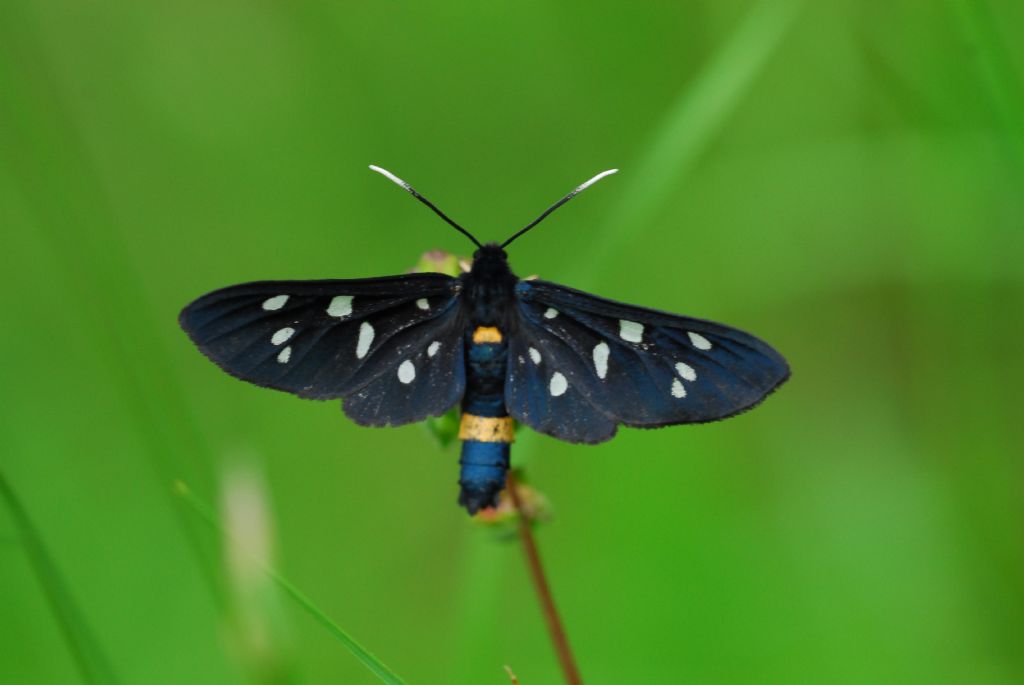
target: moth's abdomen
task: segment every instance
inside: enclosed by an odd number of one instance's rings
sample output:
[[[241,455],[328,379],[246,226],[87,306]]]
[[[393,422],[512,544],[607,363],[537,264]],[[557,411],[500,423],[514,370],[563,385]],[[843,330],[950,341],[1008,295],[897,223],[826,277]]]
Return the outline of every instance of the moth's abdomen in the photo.
[[[462,406],[462,416],[459,437],[462,441],[459,503],[472,515],[480,509],[496,505],[498,495],[504,487],[509,461],[510,445],[514,438],[513,423],[505,408],[504,389],[507,354],[507,346],[499,329],[491,327],[477,327],[467,341],[467,384]]]
[[[486,442],[475,440],[464,440],[462,447],[460,462],[460,492],[458,502],[471,514],[475,514],[478,510],[497,505],[498,495],[504,487],[509,464],[510,442]]]

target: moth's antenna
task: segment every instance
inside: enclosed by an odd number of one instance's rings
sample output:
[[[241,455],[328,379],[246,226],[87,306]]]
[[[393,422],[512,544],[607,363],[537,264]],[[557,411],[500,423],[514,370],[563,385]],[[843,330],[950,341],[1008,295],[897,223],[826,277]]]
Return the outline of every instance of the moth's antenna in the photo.
[[[439,209],[431,202],[420,194],[406,182],[392,173],[380,167],[373,165],[369,165],[370,169],[384,176],[402,188],[428,207],[450,225],[470,239],[477,247],[482,247],[481,243],[471,234],[465,229],[460,226]]]
[[[602,172],[578,186],[568,194],[543,212],[540,216],[502,243],[500,247],[504,248],[538,224],[555,210],[570,200],[576,195],[600,180],[607,176],[617,173],[619,169],[611,169]]]

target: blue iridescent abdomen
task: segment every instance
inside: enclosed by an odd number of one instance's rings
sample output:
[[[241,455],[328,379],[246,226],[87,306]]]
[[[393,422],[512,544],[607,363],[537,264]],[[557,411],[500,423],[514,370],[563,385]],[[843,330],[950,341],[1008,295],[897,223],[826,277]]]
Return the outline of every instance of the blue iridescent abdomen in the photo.
[[[504,391],[507,356],[507,344],[498,328],[478,327],[467,338],[467,370],[466,389],[462,405],[462,418],[459,436],[462,440],[459,503],[472,514],[483,508],[497,505],[497,496],[504,487],[506,474],[509,467],[510,444],[513,438],[512,421],[505,408]]]

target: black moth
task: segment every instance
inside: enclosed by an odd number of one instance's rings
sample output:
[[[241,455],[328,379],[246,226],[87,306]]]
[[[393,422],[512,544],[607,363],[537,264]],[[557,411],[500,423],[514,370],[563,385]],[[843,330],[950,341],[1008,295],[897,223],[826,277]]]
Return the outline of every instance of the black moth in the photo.
[[[579,186],[504,243],[483,245],[398,177],[378,167],[371,167],[408,191],[477,245],[471,269],[457,278],[431,273],[354,280],[264,281],[227,287],[200,297],[181,312],[180,324],[200,350],[229,374],[256,384],[313,399],[342,399],[344,412],[359,424],[371,426],[400,425],[443,414],[461,401],[462,446],[459,502],[471,513],[495,504],[505,482],[514,419],[539,432],[573,443],[598,443],[612,438],[619,425],[644,428],[720,420],[752,408],[789,376],[788,364],[778,352],[750,334],[719,324],[615,302],[546,281],[518,279],[510,269],[504,248],[578,193],[615,170],[607,171]]]

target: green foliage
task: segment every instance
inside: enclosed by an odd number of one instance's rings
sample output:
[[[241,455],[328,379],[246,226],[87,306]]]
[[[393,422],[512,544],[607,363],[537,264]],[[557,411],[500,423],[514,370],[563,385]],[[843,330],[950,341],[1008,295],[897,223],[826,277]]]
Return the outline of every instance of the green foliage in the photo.
[[[0,472],[0,493],[11,515],[11,520],[19,536],[18,540],[47,600],[56,623],[59,627],[65,644],[73,657],[82,681],[94,685],[115,685],[119,682],[87,621],[83,616],[60,570],[53,561],[39,532],[5,477]]]
[[[601,447],[567,445],[520,430],[512,459],[557,507],[557,517],[536,532],[586,682],[1004,684],[1024,680],[1024,539],[1020,529],[1024,304],[1024,86],[1024,5],[1012,0],[621,3],[159,3],[14,0],[0,5],[0,210],[4,263],[0,466],[25,516],[0,506],[1,682],[38,684],[88,682],[235,684],[262,680],[230,647],[234,590],[223,546],[168,490],[175,478],[214,498],[224,465],[241,452],[263,462],[278,548],[274,566],[412,683],[502,683],[507,662],[527,684],[558,682],[557,668],[517,546],[500,544],[456,506],[457,453],[415,427],[370,431],[345,420],[338,407],[250,387],[225,376],[193,349],[175,323],[181,306],[212,288],[254,279],[364,277],[405,272],[427,249],[467,255],[470,243],[365,166],[380,163],[406,179],[484,241],[508,236],[574,185],[605,168],[621,168],[511,247],[513,268],[629,302],[720,320],[760,334],[789,356],[794,378],[758,410],[721,424],[622,433]],[[282,601],[289,644],[282,679],[297,682],[379,683],[325,625],[307,621]]]
[[[259,560],[250,560],[258,566],[257,570],[271,580],[287,595],[331,634],[369,670],[383,682],[389,685],[404,685],[404,681],[394,673],[376,657],[327,616],[322,610],[291,582],[271,567],[263,565]],[[225,530],[210,506],[197,497],[186,484],[179,481],[175,483],[175,490],[186,503],[223,538],[230,538],[231,532]],[[229,540],[225,539],[223,543],[228,544]]]

